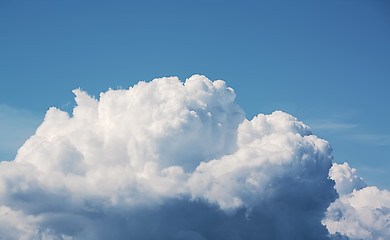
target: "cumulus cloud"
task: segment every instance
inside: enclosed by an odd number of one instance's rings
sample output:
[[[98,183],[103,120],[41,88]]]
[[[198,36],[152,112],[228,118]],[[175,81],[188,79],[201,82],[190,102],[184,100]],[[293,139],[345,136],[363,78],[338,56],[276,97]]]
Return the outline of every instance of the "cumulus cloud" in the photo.
[[[335,185],[337,192],[341,195],[349,194],[350,193],[354,190],[359,190],[367,186],[362,178],[360,178],[357,174],[357,173],[356,169],[350,167],[348,163],[344,162],[343,164],[339,164],[335,163],[333,165],[329,171],[329,174],[330,178],[334,180],[336,184]]]
[[[330,177],[336,181],[336,188],[341,197],[332,203],[327,211],[326,217],[323,222],[331,233],[336,234],[341,234],[348,237],[352,240],[364,239],[367,240],[384,240],[389,238],[390,234],[390,192],[386,190],[380,190],[375,187],[367,187],[363,180],[357,174],[355,169],[349,167],[348,163],[340,164],[334,163],[330,171]]]
[[[80,89],[74,90],[76,105],[71,115],[56,108],[50,108],[35,134],[20,148],[13,162],[0,162],[0,224],[9,216],[12,220],[0,228],[1,238],[10,239],[234,239],[339,239],[352,235],[340,230],[342,225],[347,225],[352,222],[341,222],[334,218],[333,212],[341,206],[343,196],[351,197],[359,189],[364,190],[361,180],[348,166],[332,165],[331,147],[328,142],[313,135],[308,127],[291,115],[278,111],[268,115],[260,114],[251,120],[245,119],[245,114],[234,101],[236,93],[221,80],[211,81],[204,76],[194,75],[183,83],[176,77],[156,79],[148,83],[142,82],[125,90],[108,90],[96,99]],[[341,196],[337,201],[337,190]]]

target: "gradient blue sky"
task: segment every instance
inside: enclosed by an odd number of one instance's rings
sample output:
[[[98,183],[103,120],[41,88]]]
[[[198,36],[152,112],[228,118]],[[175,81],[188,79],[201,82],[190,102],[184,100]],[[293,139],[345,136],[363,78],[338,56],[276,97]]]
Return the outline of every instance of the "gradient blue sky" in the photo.
[[[334,151],[335,161],[340,163],[346,161],[357,170],[369,185],[390,189],[390,34],[390,1],[333,0],[321,1],[100,1],[53,1],[21,1],[1,0],[0,5],[0,159],[11,160],[20,146],[31,135],[42,120],[47,109],[52,105],[70,112],[74,104],[72,90],[79,87],[93,95],[110,88],[126,88],[141,80],[148,81],[156,77],[177,76],[184,80],[194,74],[203,74],[213,80],[222,79],[237,92],[237,101],[250,118],[259,113],[270,113],[275,110],[282,110],[291,114],[312,127],[313,133],[330,141]]]

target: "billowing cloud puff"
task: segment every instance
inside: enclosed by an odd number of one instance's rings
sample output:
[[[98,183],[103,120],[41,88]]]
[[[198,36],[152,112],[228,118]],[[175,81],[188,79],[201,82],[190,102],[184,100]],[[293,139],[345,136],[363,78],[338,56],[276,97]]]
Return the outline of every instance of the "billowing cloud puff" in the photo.
[[[337,192],[341,195],[349,194],[350,193],[354,190],[359,190],[367,186],[363,180],[363,179],[358,176],[356,170],[356,169],[350,167],[348,163],[344,162],[343,164],[339,164],[335,163],[333,165],[329,171],[329,174],[330,178],[334,180],[336,184],[335,185]]]
[[[20,211],[15,211],[5,206],[0,206],[0,233],[1,239],[21,239],[26,240],[31,238],[31,236],[37,237],[37,233],[38,229],[36,225],[37,219],[32,216],[26,216]]]
[[[49,109],[43,122],[34,135],[20,148],[14,161],[0,163],[0,224],[0,239],[216,239],[319,239],[342,238],[347,232],[341,232],[339,226],[349,224],[331,218],[335,209],[342,205],[343,196],[331,205],[338,195],[334,186],[334,179],[339,193],[356,194],[350,190],[364,187],[353,171],[346,167],[338,169],[332,165],[331,149],[328,143],[312,134],[310,128],[289,114],[277,111],[269,115],[260,114],[251,120],[246,120],[243,112],[234,101],[236,93],[222,81],[210,81],[205,76],[194,75],[183,83],[175,77],[156,79],[148,83],[142,82],[126,90],[108,90],[97,99],[78,89],[74,91],[77,105],[71,115],[56,108]],[[351,178],[352,183],[341,186],[338,181],[348,174],[344,182]],[[331,167],[334,174],[329,178],[328,174]]]
[[[334,234],[338,233],[347,236],[352,240],[364,239],[365,240],[382,240],[389,239],[390,233],[390,192],[386,190],[380,190],[375,187],[367,187],[361,178],[356,174],[356,170],[349,167],[348,163],[340,164],[335,163],[330,171],[330,177],[336,181],[336,188],[341,197],[331,204],[327,212],[326,217],[323,222],[327,227],[330,232]]]

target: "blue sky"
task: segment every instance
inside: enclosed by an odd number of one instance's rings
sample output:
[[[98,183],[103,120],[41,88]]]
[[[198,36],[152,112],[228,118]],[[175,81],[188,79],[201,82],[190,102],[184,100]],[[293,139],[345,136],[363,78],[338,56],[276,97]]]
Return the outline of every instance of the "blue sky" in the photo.
[[[312,127],[313,133],[331,142],[336,162],[348,161],[369,184],[390,190],[390,108],[390,2],[384,1],[180,1],[8,1],[0,2],[0,77],[1,83],[0,106],[0,157],[5,160],[11,160],[19,147],[31,135],[42,120],[45,112],[52,105],[70,112],[74,104],[72,90],[79,87],[93,95],[110,88],[125,88],[142,80],[148,81],[156,77],[178,76],[183,80],[194,74],[203,74],[212,80],[223,79],[236,91],[237,101],[250,119],[259,113],[270,113],[276,110],[282,110],[291,114]]]

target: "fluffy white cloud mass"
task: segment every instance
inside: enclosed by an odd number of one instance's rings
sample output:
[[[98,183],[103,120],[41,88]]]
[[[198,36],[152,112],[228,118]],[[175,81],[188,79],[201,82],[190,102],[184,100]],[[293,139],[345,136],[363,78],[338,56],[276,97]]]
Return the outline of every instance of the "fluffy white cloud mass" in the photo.
[[[330,170],[330,177],[336,181],[336,188],[341,197],[331,204],[327,212],[326,217],[323,222],[331,233],[336,234],[341,234],[347,236],[352,240],[357,240],[361,239],[368,240],[385,240],[390,238],[390,192],[385,190],[382,191],[375,187],[367,187],[361,178],[357,176],[355,169],[349,167],[348,163],[340,164],[335,163]]]
[[[349,194],[350,193],[354,190],[359,190],[367,186],[363,180],[363,179],[358,176],[356,170],[356,169],[350,167],[348,163],[344,162],[343,164],[339,164],[335,163],[333,165],[329,171],[329,177],[335,181],[335,187],[338,193],[341,195]]]
[[[235,92],[220,80],[212,82],[204,76],[194,75],[183,83],[176,77],[156,79],[148,83],[142,82],[126,90],[109,90],[96,99],[81,90],[74,90],[77,105],[71,115],[56,108],[49,109],[43,122],[32,137],[20,148],[14,162],[0,162],[0,239],[236,239],[342,239],[353,238],[376,239],[389,235],[389,192],[365,187],[364,183],[348,165],[332,165],[331,149],[328,142],[313,135],[308,127],[289,114],[277,111],[269,115],[260,114],[249,121],[234,100]],[[369,200],[372,195],[378,196],[376,203]],[[336,190],[342,195],[339,199]]]

